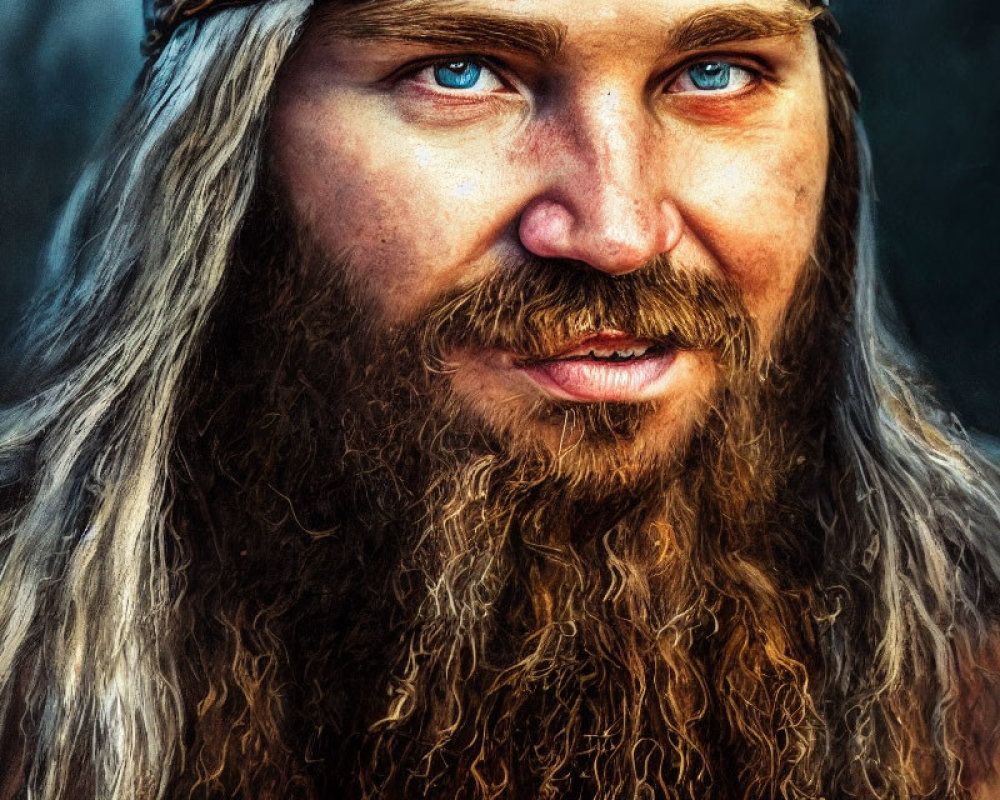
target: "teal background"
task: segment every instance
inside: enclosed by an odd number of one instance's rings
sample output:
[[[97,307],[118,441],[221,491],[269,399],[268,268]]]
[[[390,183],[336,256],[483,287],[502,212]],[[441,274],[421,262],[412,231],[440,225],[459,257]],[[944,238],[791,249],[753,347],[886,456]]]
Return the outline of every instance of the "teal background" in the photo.
[[[843,43],[863,93],[863,111],[875,158],[883,271],[903,329],[922,356],[940,392],[968,426],[1000,435],[1000,357],[1000,260],[997,255],[1000,224],[998,136],[1000,121],[1000,3],[971,0],[833,0],[844,29]],[[1,0],[0,5],[0,334],[8,331],[35,282],[38,251],[85,158],[127,94],[142,62],[137,47],[141,35],[140,0]]]

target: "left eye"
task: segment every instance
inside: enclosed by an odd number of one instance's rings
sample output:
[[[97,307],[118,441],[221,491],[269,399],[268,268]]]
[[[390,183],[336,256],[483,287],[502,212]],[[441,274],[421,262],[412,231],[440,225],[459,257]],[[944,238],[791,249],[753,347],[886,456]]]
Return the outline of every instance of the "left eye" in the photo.
[[[504,85],[494,71],[483,62],[471,59],[455,59],[432,64],[419,71],[414,77],[417,82],[448,90],[463,91],[488,92],[503,89]]]
[[[686,68],[670,86],[668,92],[737,92],[754,83],[760,77],[755,71],[728,62],[718,61],[707,61],[694,64]]]

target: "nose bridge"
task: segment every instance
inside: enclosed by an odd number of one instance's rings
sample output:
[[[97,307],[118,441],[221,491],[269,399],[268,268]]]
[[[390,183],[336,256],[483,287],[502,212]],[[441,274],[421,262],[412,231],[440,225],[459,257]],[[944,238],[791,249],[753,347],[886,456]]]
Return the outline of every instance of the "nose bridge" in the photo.
[[[572,126],[575,155],[581,165],[576,177],[581,194],[578,203],[595,217],[594,222],[604,220],[603,210],[620,214],[629,209],[640,210],[644,199],[650,188],[643,185],[648,175],[643,168],[643,141],[646,137],[644,129],[646,122],[618,91],[606,90],[588,102],[578,104],[574,111]]]
[[[639,267],[673,245],[679,221],[666,201],[656,168],[656,139],[651,120],[640,96],[632,97],[627,87],[603,84],[578,93],[551,119],[558,145],[546,149],[548,163],[541,165],[546,183],[543,193],[532,202],[522,219],[521,230],[523,243],[539,255],[558,256],[583,261],[608,272],[626,272]]]

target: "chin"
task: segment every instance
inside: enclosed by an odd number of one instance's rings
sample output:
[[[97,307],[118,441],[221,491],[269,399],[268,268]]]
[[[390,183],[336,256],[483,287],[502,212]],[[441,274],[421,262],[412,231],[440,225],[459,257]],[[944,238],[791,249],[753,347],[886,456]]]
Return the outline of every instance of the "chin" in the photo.
[[[579,489],[590,495],[601,495],[641,485],[655,479],[673,476],[682,464],[694,435],[700,430],[713,404],[714,381],[705,381],[706,386],[644,402],[569,402],[541,396],[519,395],[497,403],[486,392],[462,393],[462,381],[452,381],[452,411],[482,432],[486,448],[523,468],[526,480],[554,481],[569,489]]]

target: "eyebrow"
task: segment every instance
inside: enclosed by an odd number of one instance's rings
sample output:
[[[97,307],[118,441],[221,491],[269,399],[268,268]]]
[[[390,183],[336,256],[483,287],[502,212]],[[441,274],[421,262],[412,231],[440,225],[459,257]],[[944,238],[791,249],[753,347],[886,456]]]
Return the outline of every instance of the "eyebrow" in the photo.
[[[326,35],[337,38],[394,41],[475,49],[521,52],[544,61],[555,59],[561,49],[566,31],[565,25],[549,20],[528,19],[463,9],[460,4],[431,0],[384,0],[360,4],[347,4],[351,11],[335,9],[320,20]]]
[[[544,61],[554,60],[561,50],[566,34],[566,25],[554,20],[518,18],[514,16],[467,10],[462,3],[444,0],[356,0],[326,5],[319,21],[323,34],[332,38],[377,41],[398,41],[417,44],[521,52]],[[743,4],[717,7],[688,17],[679,23],[666,25],[664,45],[668,51],[681,52],[702,49],[728,43],[796,34],[808,26],[822,13],[822,9],[808,9],[796,1],[779,10],[766,10]]]
[[[671,28],[666,35],[668,49],[675,51],[688,51],[702,49],[739,41],[746,41],[797,34],[813,23],[823,13],[821,9],[809,9],[797,3],[776,11],[761,9],[746,5],[739,5],[712,9],[690,17],[679,26]]]

